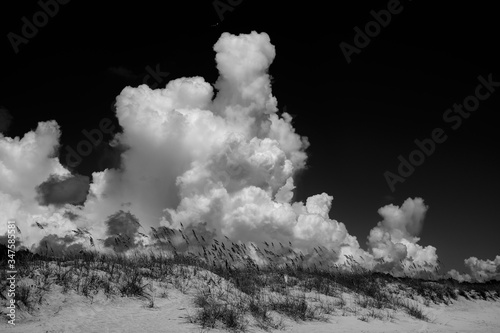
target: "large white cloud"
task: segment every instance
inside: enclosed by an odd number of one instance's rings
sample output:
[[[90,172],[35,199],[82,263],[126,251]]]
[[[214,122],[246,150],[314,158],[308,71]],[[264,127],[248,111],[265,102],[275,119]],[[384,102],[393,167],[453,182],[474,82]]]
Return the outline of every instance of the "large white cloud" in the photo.
[[[57,151],[60,134],[59,127],[55,121],[40,122],[36,129],[25,134],[23,138],[11,138],[0,135],[0,212],[0,235],[6,234],[8,220],[14,220],[22,234],[18,235],[26,244],[30,245],[38,242],[49,233],[60,235],[67,234],[75,225],[63,217],[64,211],[62,207],[46,206],[40,206],[37,200],[38,193],[36,188],[52,176],[68,177],[71,173],[61,165],[57,157]],[[42,225],[44,229],[37,227],[36,222]]]
[[[346,225],[330,217],[333,198],[325,193],[311,196],[305,202],[293,202],[294,175],[306,166],[308,140],[296,133],[292,125],[292,117],[286,113],[278,114],[277,101],[273,95],[268,70],[277,53],[267,34],[253,32],[237,36],[224,33],[214,46],[219,77],[213,86],[200,77],[182,78],[170,81],[164,88],[152,89],[145,85],[124,88],[116,100],[116,116],[124,132],[115,135],[113,143],[126,148],[121,157],[122,167],[93,174],[88,195],[82,207],[60,203],[80,201],[82,193],[72,189],[85,183],[80,177],[71,182],[71,191],[54,180],[69,181],[71,174],[58,161],[56,155],[60,134],[57,124],[53,121],[40,123],[36,130],[28,133],[21,139],[0,136],[0,210],[5,213],[0,218],[0,235],[6,232],[6,219],[15,217],[26,236],[25,242],[28,246],[51,234],[66,236],[78,227],[89,230],[96,240],[109,237],[107,220],[109,216],[128,216],[117,212],[124,210],[136,216],[144,230],[161,225],[177,228],[181,225],[194,228],[208,238],[225,236],[244,242],[293,244],[293,249],[304,252],[312,261],[318,257],[315,248],[327,249],[322,258],[341,264],[354,259],[366,268],[411,274],[413,264],[431,271],[437,266],[436,248],[430,246],[422,247],[417,241],[427,209],[421,198],[407,199],[402,206],[388,205],[378,210],[383,219],[370,232],[366,251],[361,248],[356,238],[348,233]],[[492,275],[498,258],[492,263],[469,259],[468,264],[474,270]],[[47,195],[43,207],[37,200],[37,188]],[[36,227],[38,221],[44,228]]]

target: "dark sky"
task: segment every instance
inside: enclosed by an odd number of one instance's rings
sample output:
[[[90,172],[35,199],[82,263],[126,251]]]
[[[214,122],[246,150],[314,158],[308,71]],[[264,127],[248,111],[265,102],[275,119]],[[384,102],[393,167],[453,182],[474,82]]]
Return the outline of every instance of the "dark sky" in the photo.
[[[339,44],[343,42],[354,45],[355,27],[363,29],[373,18],[370,12],[386,9],[391,1],[334,2],[332,7],[316,2],[288,2],[284,5],[271,5],[265,1],[220,1],[235,4],[232,11],[225,12],[221,22],[211,0],[202,2],[106,2],[106,8],[100,4],[73,0],[61,6],[58,11],[35,35],[19,45],[17,54],[7,36],[11,32],[21,36],[24,16],[30,21],[41,8],[36,1],[3,2],[0,9],[1,45],[0,105],[12,114],[14,120],[7,136],[20,136],[36,127],[39,121],[56,119],[62,130],[60,162],[65,163],[67,147],[75,147],[84,137],[81,130],[97,128],[103,118],[112,119],[118,132],[119,128],[111,106],[115,98],[126,85],[141,85],[148,73],[156,68],[170,74],[158,84],[163,88],[169,79],[200,75],[213,84],[217,77],[213,47],[223,31],[236,34],[254,31],[268,33],[278,53],[269,71],[274,78],[273,91],[281,108],[295,116],[294,125],[298,133],[308,137],[310,142],[308,169],[297,177],[296,200],[304,200],[310,195],[325,192],[335,197],[330,217],[345,223],[350,234],[356,235],[363,248],[369,231],[380,219],[377,209],[391,202],[400,206],[407,197],[422,197],[429,206],[420,244],[437,246],[437,253],[447,268],[462,268],[463,259],[473,256],[483,259],[492,259],[499,254],[500,215],[499,136],[497,115],[500,104],[500,88],[479,104],[477,109],[454,130],[455,120],[446,122],[443,117],[446,111],[475,93],[479,76],[500,82],[497,9],[493,4],[457,3],[437,7],[435,3],[419,1],[401,1],[398,14],[392,14],[390,22],[347,62]],[[429,139],[434,128],[442,128],[447,137],[403,183],[396,183],[393,192],[384,177],[386,171],[398,174],[399,154],[406,158],[417,148],[413,140]],[[102,144],[74,170],[84,175],[116,165],[118,160],[107,144]],[[154,86],[156,81],[149,77],[147,84]]]

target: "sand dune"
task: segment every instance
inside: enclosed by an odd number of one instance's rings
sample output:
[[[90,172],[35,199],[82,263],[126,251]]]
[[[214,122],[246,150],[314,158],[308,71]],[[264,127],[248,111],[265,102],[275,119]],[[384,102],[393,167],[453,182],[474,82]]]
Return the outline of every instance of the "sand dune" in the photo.
[[[217,275],[207,271],[200,271],[182,286],[149,280],[145,280],[151,287],[151,294],[155,295],[153,308],[146,298],[106,295],[102,290],[89,297],[84,296],[73,290],[63,292],[63,287],[55,284],[44,294],[42,302],[31,311],[17,310],[16,326],[8,325],[4,315],[0,326],[2,332],[24,333],[89,332],[109,333],[116,332],[198,332],[202,331],[219,332],[227,332],[224,328],[204,330],[190,319],[194,316],[197,310],[194,300],[200,289],[206,288],[210,279],[217,280]],[[325,315],[322,320],[304,321],[295,321],[288,317],[283,317],[281,330],[285,332],[316,332],[320,333],[341,332],[500,332],[500,300],[467,299],[461,296],[454,300],[450,300],[448,305],[429,302],[418,296],[407,300],[418,305],[430,320],[426,321],[413,318],[401,309],[387,310],[366,309],[356,305],[360,295],[348,290],[344,290],[339,294],[345,301],[345,306],[336,306],[331,314]],[[212,286],[211,293],[221,292],[228,294],[239,292],[229,282],[218,279],[217,286]],[[305,295],[310,303],[319,298],[327,301],[335,298],[308,291]],[[35,280],[23,279],[19,285],[32,285],[34,289],[41,287]],[[265,332],[250,321],[249,332]],[[366,315],[372,310],[379,314],[381,318]]]

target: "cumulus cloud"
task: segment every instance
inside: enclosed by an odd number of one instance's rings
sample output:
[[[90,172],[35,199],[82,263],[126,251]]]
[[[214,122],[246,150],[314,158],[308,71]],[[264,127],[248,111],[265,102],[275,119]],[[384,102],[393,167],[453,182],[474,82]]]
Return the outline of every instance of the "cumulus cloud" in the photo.
[[[391,204],[380,208],[378,212],[383,218],[370,232],[367,244],[369,249],[377,263],[374,268],[382,271],[392,270],[396,273],[398,272],[408,274],[424,269],[432,271],[438,267],[436,248],[432,246],[421,247],[418,243],[419,239],[418,235],[423,227],[423,222],[428,208],[424,203],[423,199],[419,198],[408,198],[401,207]]]
[[[319,259],[318,249],[325,250],[320,258],[341,265],[354,260],[366,268],[398,274],[411,274],[418,268],[432,272],[437,266],[436,247],[419,245],[419,235],[428,208],[421,198],[409,198],[399,207],[391,204],[378,209],[382,219],[369,233],[366,251],[361,248],[356,237],[349,234],[345,224],[331,217],[333,197],[325,193],[310,196],[305,202],[293,202],[295,175],[306,168],[308,140],[297,133],[292,125],[292,116],[285,112],[278,114],[277,101],[273,95],[268,70],[277,52],[267,34],[253,32],[238,36],[224,33],[214,46],[216,62],[220,75],[213,86],[200,77],[182,78],[170,81],[163,89],[152,89],[145,85],[124,88],[116,100],[116,116],[123,130],[115,136],[110,146],[118,147],[110,168],[92,174],[91,180],[70,173],[56,158],[60,135],[56,121],[40,122],[38,127],[21,138],[0,137],[0,229],[0,236],[6,232],[6,219],[15,219],[23,232],[24,242],[43,248],[45,244],[56,251],[92,246],[90,234],[100,250],[126,251],[154,242],[145,235],[150,228],[192,229],[209,241],[223,236],[246,243],[281,243],[303,253],[311,264]],[[471,260],[471,269],[493,275],[491,265]]]
[[[421,248],[416,244],[426,208],[420,199],[406,201],[401,209],[390,205],[379,210],[384,219],[372,232],[370,240],[371,251],[362,250],[356,238],[348,233],[345,224],[330,217],[333,198],[325,193],[312,196],[304,202],[293,202],[294,176],[306,167],[308,140],[296,133],[292,125],[292,117],[287,113],[278,114],[277,101],[272,92],[268,70],[277,52],[266,33],[253,33],[236,36],[224,32],[214,47],[220,77],[213,86],[200,77],[182,78],[170,81],[164,89],[151,89],[146,85],[124,88],[116,102],[116,116],[124,132],[115,135],[112,146],[123,147],[120,167],[93,173],[90,185],[83,177],[73,176],[52,157],[58,145],[59,129],[55,122],[40,123],[39,128],[22,139],[3,139],[8,162],[0,170],[11,183],[2,188],[3,195],[9,196],[11,215],[26,221],[26,226],[40,240],[62,223],[67,234],[76,228],[84,228],[103,241],[106,247],[118,247],[121,252],[149,241],[139,236],[139,221],[144,227],[192,228],[208,239],[225,236],[238,241],[261,243],[266,241],[293,245],[312,261],[318,258],[313,248],[318,247],[329,251],[322,257],[341,264],[350,256],[369,268],[375,266],[374,257],[395,261],[410,258],[417,261],[427,259],[433,254],[432,248]],[[34,228],[36,221],[45,228],[41,230]],[[82,207],[74,206],[86,198]],[[117,236],[124,242],[117,245]]]
[[[141,225],[137,218],[132,213],[121,210],[110,216],[105,223],[107,227],[106,234],[108,237],[103,242],[105,247],[113,248],[116,252],[123,252],[136,247],[138,245],[135,240],[136,236]]]
[[[48,179],[36,187],[37,195],[37,199],[40,205],[53,205],[62,206],[65,204],[80,204],[85,202],[87,194],[89,190],[89,177],[78,175],[69,175],[63,176],[51,175]]]
[[[464,273],[461,273],[455,269],[452,269],[446,273],[447,276],[456,280],[459,282],[470,282],[472,281],[472,277],[468,274]]]
[[[30,131],[21,139],[17,137],[13,139],[8,137],[0,137],[0,176],[2,180],[0,184],[0,191],[25,200],[34,200],[34,187],[43,182],[52,174],[57,175],[68,175],[69,173],[59,162],[57,155],[60,134],[59,127],[55,121],[40,122],[35,131]]]
[[[494,260],[484,260],[473,257],[464,260],[466,271],[461,273],[454,269],[447,272],[447,276],[455,279],[461,282],[465,281],[470,282],[478,281],[479,282],[483,282],[493,280],[500,280],[500,255],[497,255]]]
[[[69,253],[77,253],[83,249],[83,243],[79,241],[72,235],[58,236],[54,234],[51,234],[46,236],[41,239],[38,245],[32,248],[35,253],[38,253],[53,256],[60,256]]]
[[[497,255],[494,260],[482,260],[475,257],[471,257],[463,261],[465,265],[467,273],[460,273],[454,269],[449,271],[447,274],[451,277],[459,281],[477,281],[482,282],[492,280],[500,280],[500,255]]]
[[[65,217],[58,207],[50,206],[42,206],[38,204],[36,187],[43,183],[53,175],[59,177],[70,177],[70,172],[60,164],[57,155],[60,134],[59,127],[55,121],[40,122],[36,129],[25,134],[23,138],[12,138],[0,136],[0,212],[0,234],[7,233],[7,220],[13,220],[17,222],[17,226],[22,232],[22,242],[28,246],[38,244],[41,239],[49,234],[63,236],[76,226]],[[37,226],[36,222],[47,227],[42,229]],[[73,207],[67,207],[70,211],[76,209]]]
[[[472,277],[479,281],[496,280],[500,280],[500,256],[496,256],[494,260],[481,260],[475,257],[471,257],[465,260],[464,262]]]

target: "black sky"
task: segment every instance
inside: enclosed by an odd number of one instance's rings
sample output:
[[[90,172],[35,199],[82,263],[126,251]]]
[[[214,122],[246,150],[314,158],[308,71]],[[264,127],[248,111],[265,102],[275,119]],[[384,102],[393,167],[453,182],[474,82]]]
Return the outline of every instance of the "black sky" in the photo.
[[[97,129],[102,118],[112,119],[118,133],[119,128],[111,106],[115,98],[125,86],[142,84],[149,71],[156,68],[170,74],[158,85],[163,88],[169,79],[200,75],[213,84],[217,77],[213,47],[223,31],[236,34],[254,31],[268,33],[278,53],[269,71],[274,78],[273,91],[280,107],[295,116],[294,125],[298,133],[308,137],[310,142],[308,169],[298,176],[295,200],[304,200],[310,195],[325,192],[335,197],[330,217],[345,223],[350,234],[355,235],[363,247],[370,229],[380,220],[377,209],[389,203],[400,205],[407,197],[422,197],[429,206],[420,244],[437,246],[437,253],[448,268],[462,269],[463,259],[473,256],[483,259],[492,259],[499,254],[500,215],[499,136],[497,115],[500,104],[500,88],[479,105],[478,109],[455,130],[442,119],[445,111],[474,93],[480,75],[500,82],[498,12],[494,4],[456,3],[438,6],[431,2],[401,0],[402,12],[393,15],[390,23],[347,63],[339,44],[345,42],[353,45],[356,25],[362,29],[373,19],[369,11],[386,9],[390,1],[334,2],[332,7],[316,2],[285,2],[270,5],[267,1],[245,0],[224,14],[221,22],[211,0],[202,2],[106,2],[106,6],[74,0],[59,7],[59,12],[15,53],[7,35],[11,32],[20,35],[23,15],[30,20],[41,9],[37,1],[4,2],[0,5],[1,45],[0,104],[12,114],[13,122],[7,136],[20,136],[36,127],[38,122],[55,119],[62,128],[61,163],[65,163],[67,147],[75,147],[84,137],[81,130]],[[386,171],[397,173],[399,154],[406,158],[416,147],[414,140],[429,139],[434,128],[443,128],[448,137],[403,183],[397,183],[393,193],[383,176]],[[107,144],[101,144],[74,169],[86,177],[120,161]],[[150,78],[147,82],[151,87],[156,81]]]

